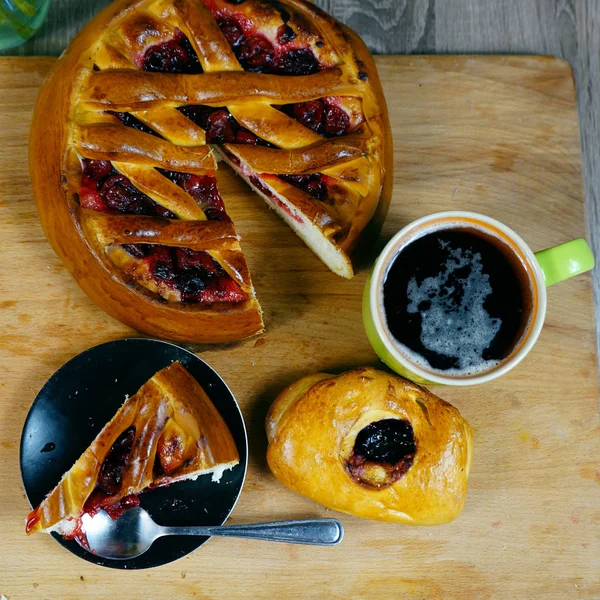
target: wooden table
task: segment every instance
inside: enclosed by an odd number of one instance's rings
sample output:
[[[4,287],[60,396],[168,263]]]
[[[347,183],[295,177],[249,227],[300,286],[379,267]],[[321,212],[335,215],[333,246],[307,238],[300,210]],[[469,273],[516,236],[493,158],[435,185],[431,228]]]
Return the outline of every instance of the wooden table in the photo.
[[[388,54],[470,53],[545,54],[565,58],[574,68],[578,93],[585,186],[586,210],[594,254],[600,256],[600,129],[600,2],[594,0],[431,0],[314,0],[321,6],[357,31],[375,53]],[[3,54],[32,55],[59,55],[78,29],[111,0],[53,0],[48,19],[36,36],[21,47]],[[600,264],[593,275],[596,304],[596,332],[600,334]]]
[[[241,405],[249,432],[249,469],[245,487],[231,518],[233,523],[327,515],[339,516],[346,528],[345,542],[335,548],[314,548],[217,538],[180,561],[149,571],[127,572],[98,568],[70,554],[48,536],[25,537],[24,520],[28,507],[19,479],[19,438],[29,406],[46,379],[69,358],[93,345],[135,333],[102,312],[82,293],[45,241],[32,199],[27,167],[27,135],[33,102],[52,59],[14,59],[0,62],[0,127],[5,138],[0,150],[0,220],[4,239],[0,247],[0,507],[0,596],[43,600],[127,598],[137,600],[240,597],[261,598],[422,598],[431,599],[600,598],[600,450],[597,373],[590,279],[588,274],[549,288],[547,323],[532,353],[512,372],[490,384],[468,388],[436,388],[435,392],[458,407],[474,430],[474,463],[466,506],[461,516],[449,525],[427,528],[372,522],[330,512],[278,484],[265,463],[264,416],[270,404],[283,387],[306,373],[322,370],[338,372],[357,365],[379,365],[362,329],[360,310],[365,267],[349,282],[334,276],[266,206],[224,168],[218,170],[219,185],[240,234],[259,298],[264,305],[267,330],[263,336],[237,344],[193,348],[225,378]],[[581,159],[573,83],[569,67],[563,61],[525,57],[379,57],[378,64],[390,108],[395,152],[394,195],[381,243],[408,222],[429,212],[459,207],[487,213],[519,231],[535,250],[584,234]]]

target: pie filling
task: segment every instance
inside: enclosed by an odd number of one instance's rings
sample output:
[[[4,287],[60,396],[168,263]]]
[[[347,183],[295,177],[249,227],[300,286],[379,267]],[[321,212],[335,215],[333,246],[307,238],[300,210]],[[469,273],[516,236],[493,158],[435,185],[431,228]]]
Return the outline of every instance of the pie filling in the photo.
[[[339,106],[339,100],[335,97],[326,97],[301,103],[290,104],[275,106],[281,111],[298,121],[305,126],[315,132],[326,137],[333,137],[346,135],[352,131],[350,116]]]
[[[215,13],[217,23],[239,62],[246,71],[270,73],[282,75],[306,75],[318,72],[322,68],[310,47],[297,47],[293,42],[297,36],[291,27],[284,22],[278,29],[276,39],[273,43],[264,35],[256,30],[247,19],[237,18],[229,11],[220,10]]]
[[[176,29],[174,37],[170,40],[153,45],[146,50],[141,58],[137,58],[136,63],[138,67],[144,70],[152,72],[178,73],[197,74],[202,73],[202,69],[198,57],[189,40],[180,29]]]
[[[234,118],[226,107],[211,107],[203,105],[190,105],[180,107],[178,110],[195,123],[206,131],[206,139],[208,143],[235,143],[257,145],[262,145],[272,147],[272,145],[260,138],[250,131],[241,126]]]
[[[186,302],[207,304],[224,303],[239,303],[247,300],[247,294],[208,252],[191,250],[186,248],[146,244],[132,244],[121,246],[125,251],[145,264],[149,276],[160,285],[176,291],[181,295],[181,301]]]
[[[372,423],[363,428],[357,435],[351,456],[346,462],[347,469],[351,477],[360,484],[377,489],[385,489],[403,477],[412,466],[416,450],[416,444],[412,426],[407,420],[393,419],[384,419]]]
[[[115,214],[121,213],[128,214],[154,216],[169,218],[175,218],[174,214],[154,201],[135,187],[128,178],[116,171],[110,161],[82,159],[82,179],[79,192],[79,201],[82,208]]]
[[[328,192],[325,175],[318,173],[313,174],[299,175],[278,175],[281,179],[300,189],[317,200],[324,201],[328,200]]]
[[[229,218],[226,212],[224,203],[218,191],[216,179],[208,175],[196,175],[159,169],[163,175],[175,183],[196,200],[209,220],[228,220]]]

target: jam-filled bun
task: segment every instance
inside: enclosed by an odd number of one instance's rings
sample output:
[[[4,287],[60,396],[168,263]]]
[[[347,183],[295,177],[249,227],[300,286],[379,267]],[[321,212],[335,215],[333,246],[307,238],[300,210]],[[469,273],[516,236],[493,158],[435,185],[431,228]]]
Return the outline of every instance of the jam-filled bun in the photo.
[[[338,376],[322,373],[306,376],[285,389],[270,408],[266,421],[268,441],[267,461],[274,475],[285,485],[327,507],[364,518],[420,525],[434,525],[449,522],[459,515],[465,502],[473,449],[471,427],[455,408],[422,387],[402,378],[369,368],[359,368]]]

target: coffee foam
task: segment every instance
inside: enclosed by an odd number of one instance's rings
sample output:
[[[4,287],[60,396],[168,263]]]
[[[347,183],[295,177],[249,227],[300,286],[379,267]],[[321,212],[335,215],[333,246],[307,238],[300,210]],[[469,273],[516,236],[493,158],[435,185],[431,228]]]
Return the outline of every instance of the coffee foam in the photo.
[[[501,323],[500,319],[490,317],[484,307],[485,300],[492,292],[488,275],[484,273],[480,254],[458,248],[450,248],[448,243],[440,242],[440,246],[448,250],[449,257],[438,277],[427,277],[419,286],[414,276],[409,280],[407,295],[410,302],[406,310],[410,313],[420,313],[422,320],[420,340],[425,348],[436,353],[454,357],[458,359],[458,367],[452,371],[470,374],[490,368],[499,361],[486,361],[481,358],[483,352],[490,344],[500,329]],[[452,276],[464,271],[467,277],[457,277],[451,282]]]
[[[407,311],[411,313],[420,313],[422,318],[421,341],[424,347],[433,352],[458,358],[459,367],[445,370],[433,368],[425,358],[398,341],[394,340],[406,357],[421,367],[443,375],[471,376],[487,372],[499,364],[501,360],[482,360],[482,353],[490,344],[501,327],[501,319],[491,318],[484,307],[485,300],[492,291],[487,274],[483,273],[480,254],[458,248],[450,248],[449,257],[438,276],[425,278],[419,286],[414,275],[408,283],[407,296],[410,301]],[[478,231],[486,237],[493,237],[505,244],[499,237],[485,229],[458,222],[440,224],[425,231],[422,236],[445,230],[469,229]],[[467,275],[456,280],[465,289],[462,297],[458,303],[450,296],[456,288],[448,285],[448,280],[458,270],[468,268],[469,264],[471,268]],[[407,241],[405,248],[421,236],[420,235]],[[419,307],[423,302],[431,304],[423,310]],[[441,247],[448,247],[449,243],[440,241]],[[389,262],[390,266],[402,249]]]

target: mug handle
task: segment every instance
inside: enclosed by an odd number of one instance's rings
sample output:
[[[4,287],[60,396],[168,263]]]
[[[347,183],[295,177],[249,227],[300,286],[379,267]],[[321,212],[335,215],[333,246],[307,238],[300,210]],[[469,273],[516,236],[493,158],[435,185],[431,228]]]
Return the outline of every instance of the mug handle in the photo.
[[[541,268],[544,275],[546,286],[552,285],[556,283],[580,274],[590,270],[594,267],[595,262],[594,257],[588,244],[583,238],[579,238],[535,253],[536,258]]]

